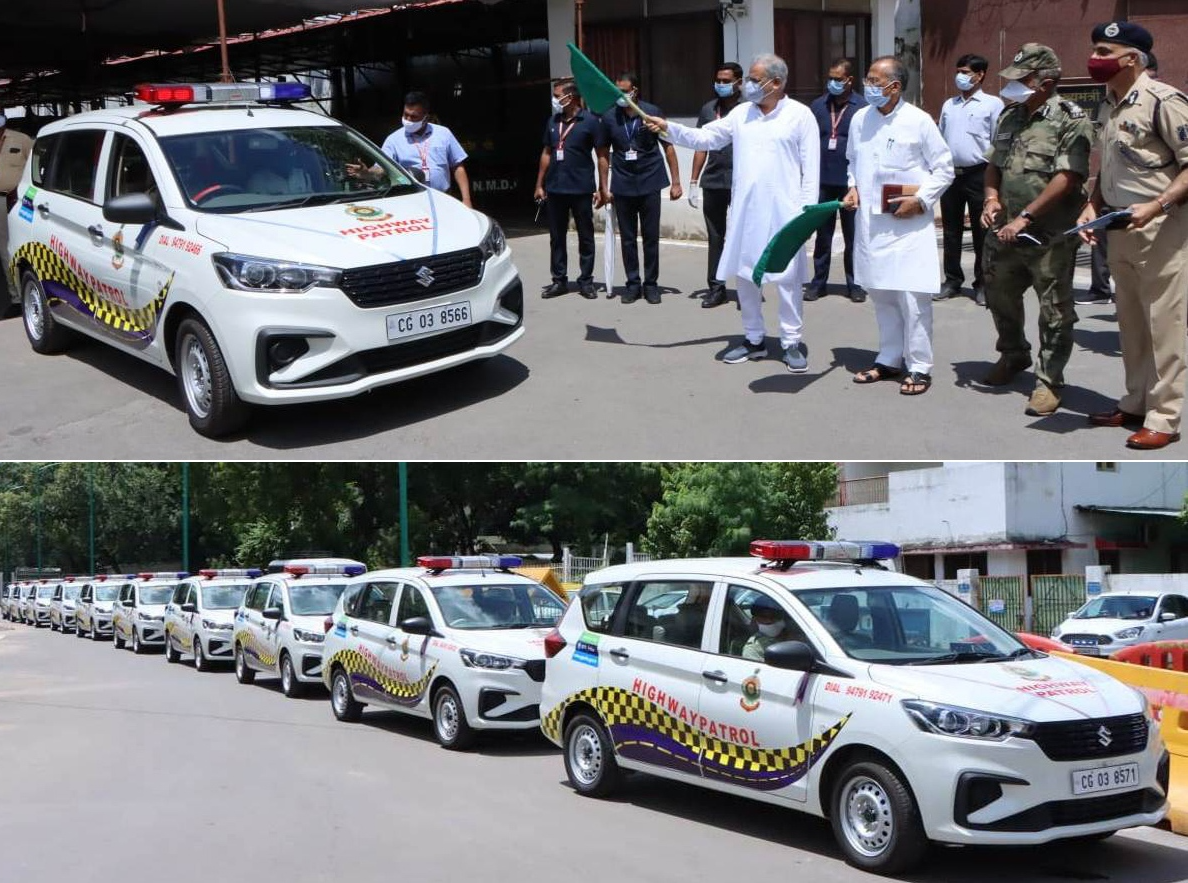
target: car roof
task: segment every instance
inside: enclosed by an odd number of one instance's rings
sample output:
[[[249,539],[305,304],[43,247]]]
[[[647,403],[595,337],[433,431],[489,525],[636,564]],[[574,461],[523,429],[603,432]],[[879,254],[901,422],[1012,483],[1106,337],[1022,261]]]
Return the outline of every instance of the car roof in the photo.
[[[732,558],[709,558],[669,559],[610,566],[588,574],[584,582],[585,585],[628,581],[649,577],[688,575],[722,578],[737,577],[770,579],[791,590],[853,586],[855,571],[860,571],[865,585],[934,585],[925,581],[893,571],[846,561],[811,561],[797,564],[786,570],[772,568],[757,557],[736,557]]]
[[[342,127],[342,123],[328,116],[299,108],[253,105],[184,106],[175,110],[159,110],[150,105],[139,104],[76,114],[46,125],[41,130],[38,137],[75,128],[98,124],[121,125],[141,124],[159,137],[217,131],[262,129],[278,127],[307,126],[327,126]]]
[[[536,585],[544,584],[525,575],[506,570],[491,568],[450,568],[437,572],[421,567],[408,567],[406,568],[393,568],[371,571],[356,578],[360,580],[369,580],[373,578],[388,579],[395,578],[421,580],[435,585],[466,584],[472,583],[476,577],[495,578],[504,583],[513,582]]]
[[[1108,591],[1104,591],[1096,597],[1104,598],[1112,596],[1160,597],[1169,594],[1188,595],[1188,588],[1154,588],[1150,589],[1132,588],[1127,588]]]

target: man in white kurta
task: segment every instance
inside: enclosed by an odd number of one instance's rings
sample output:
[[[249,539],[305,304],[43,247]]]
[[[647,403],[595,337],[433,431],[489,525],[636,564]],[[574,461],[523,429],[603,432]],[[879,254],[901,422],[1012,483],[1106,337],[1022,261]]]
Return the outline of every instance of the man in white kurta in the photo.
[[[711,151],[733,144],[734,162],[730,213],[717,278],[736,280],[745,340],[724,355],[725,363],[739,363],[766,357],[765,329],[760,288],[750,280],[755,265],[776,232],[818,198],[820,159],[819,132],[810,109],[784,95],[787,65],[774,54],[756,57],[743,86],[743,101],[725,116],[698,129],[659,119],[650,124],[676,144],[697,150]],[[803,284],[809,279],[809,259],[803,247],[782,274],[766,273],[763,281],[775,283],[779,296],[780,338],[785,366],[794,373],[807,372],[807,351],[802,340]]]
[[[932,295],[940,291],[940,269],[934,220],[934,206],[955,177],[951,153],[935,122],[925,112],[902,100],[908,74],[902,64],[891,56],[874,60],[866,78],[867,107],[859,110],[852,121],[847,148],[851,189],[844,205],[858,210],[855,243],[855,280],[867,290],[874,305],[879,331],[879,351],[874,366],[855,375],[857,384],[897,378],[907,369],[899,391],[907,395],[920,395],[930,387],[933,364],[932,337]],[[884,211],[884,186],[905,185],[910,195],[890,197],[888,211]]]

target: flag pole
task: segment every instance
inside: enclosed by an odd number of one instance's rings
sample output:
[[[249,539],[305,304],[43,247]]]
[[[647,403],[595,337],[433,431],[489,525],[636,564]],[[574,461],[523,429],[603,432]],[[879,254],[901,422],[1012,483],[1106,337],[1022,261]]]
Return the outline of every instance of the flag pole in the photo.
[[[576,25],[577,39],[577,45],[579,49],[584,51],[583,14],[583,9],[585,0],[575,0]]]
[[[229,66],[226,27],[225,17],[224,0],[216,0],[220,43],[221,65],[221,82],[228,83],[233,82]]]

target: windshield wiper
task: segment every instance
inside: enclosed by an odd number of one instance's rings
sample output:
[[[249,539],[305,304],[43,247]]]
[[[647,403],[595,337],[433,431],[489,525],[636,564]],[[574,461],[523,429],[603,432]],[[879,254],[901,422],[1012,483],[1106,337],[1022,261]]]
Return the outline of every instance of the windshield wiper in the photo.
[[[344,198],[355,199],[361,199],[384,198],[392,194],[397,190],[409,192],[415,192],[417,187],[412,184],[393,183],[385,187],[369,190],[363,190],[339,195]]]
[[[1006,658],[998,654],[963,651],[939,655],[921,660],[905,663],[907,665],[932,665],[956,663],[981,662],[989,660],[999,660]]]
[[[249,208],[243,210],[245,213],[303,207],[318,203],[327,204],[337,201],[343,194],[337,193],[315,193],[292,200],[266,204]]]

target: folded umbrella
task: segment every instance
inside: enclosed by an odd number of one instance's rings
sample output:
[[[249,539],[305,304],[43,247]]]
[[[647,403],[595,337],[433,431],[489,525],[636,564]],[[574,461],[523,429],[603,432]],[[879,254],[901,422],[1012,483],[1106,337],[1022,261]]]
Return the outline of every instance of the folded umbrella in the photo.
[[[827,202],[806,206],[800,215],[790,221],[775,234],[755,265],[752,275],[752,281],[757,285],[761,285],[763,277],[766,273],[783,273],[797,252],[818,229],[841,208],[841,201],[833,200]]]
[[[616,221],[613,205],[608,204],[604,207],[605,213],[605,223],[603,245],[604,258],[603,265],[607,297],[613,296],[614,279],[616,268]]]

